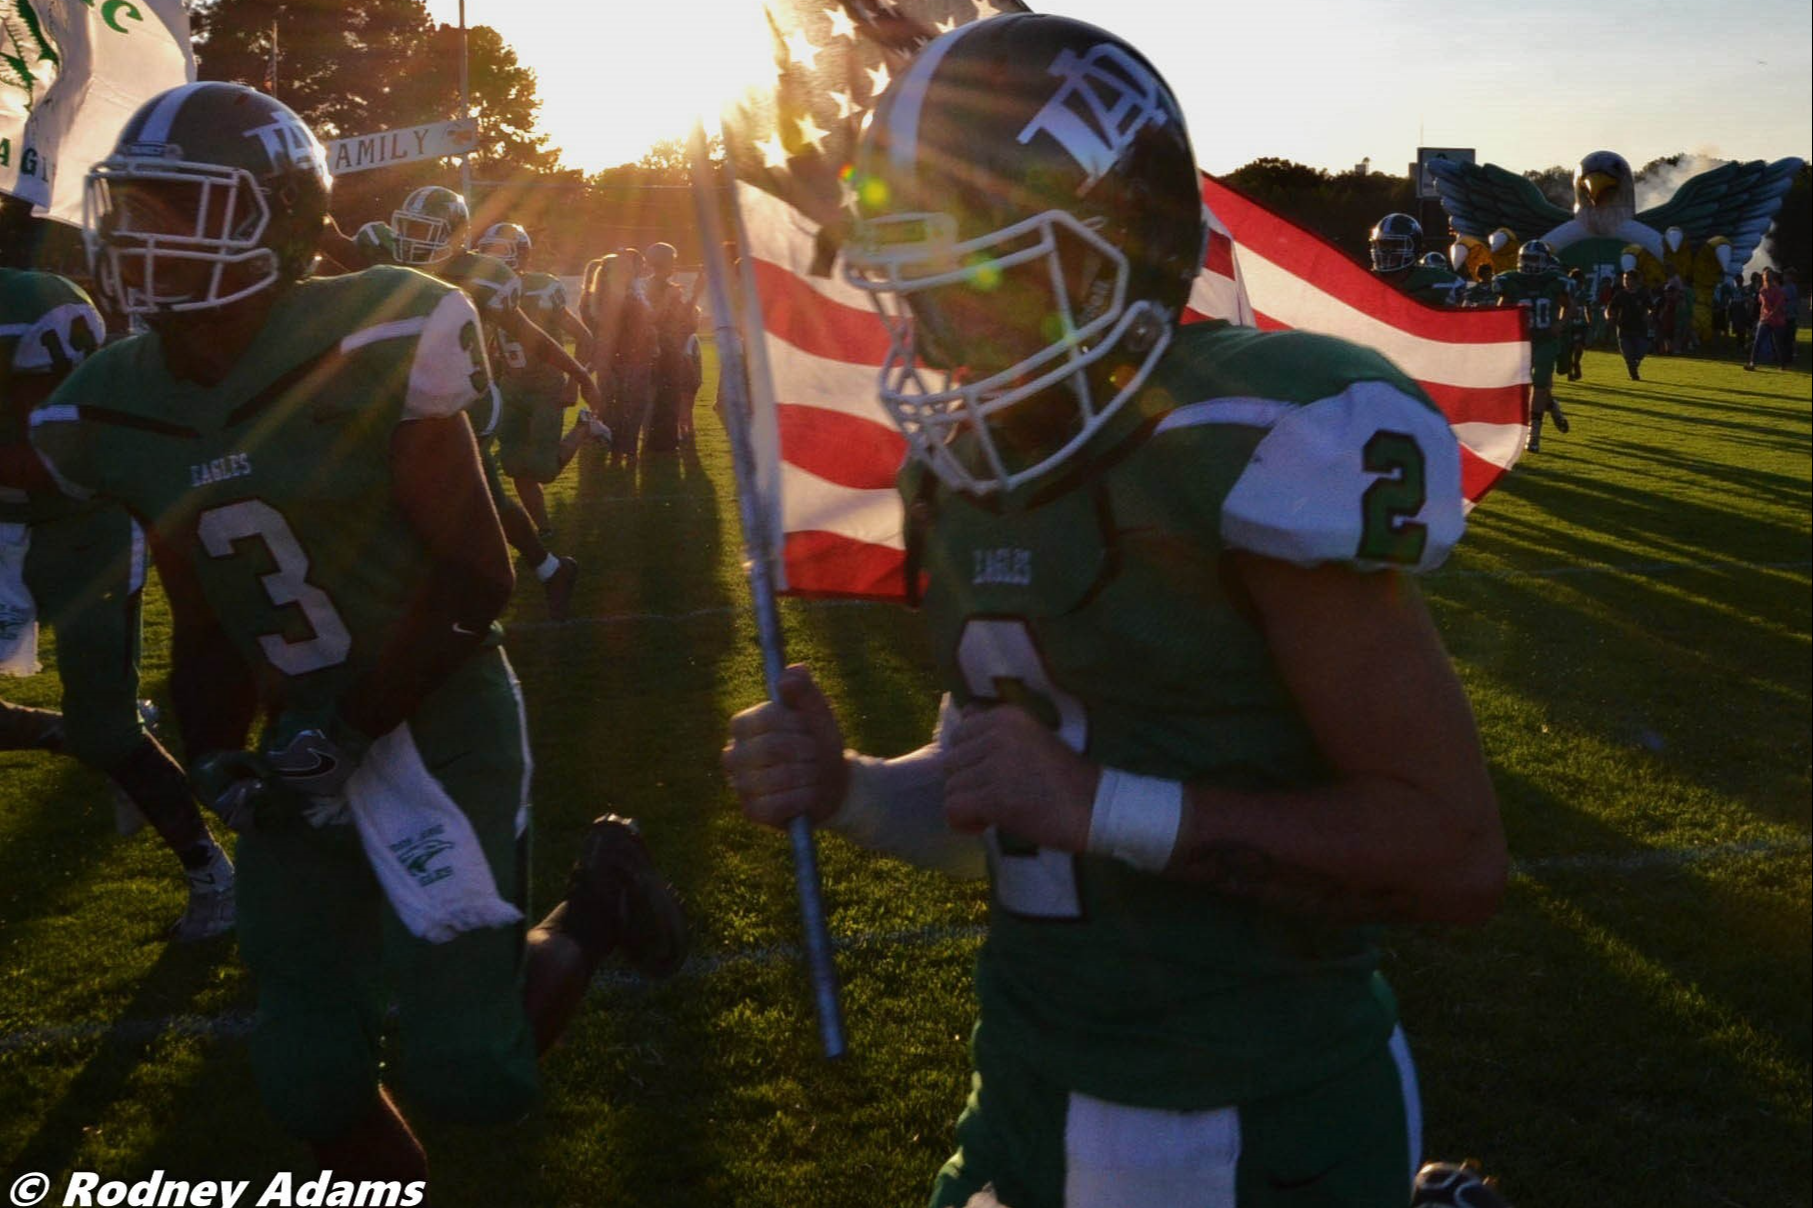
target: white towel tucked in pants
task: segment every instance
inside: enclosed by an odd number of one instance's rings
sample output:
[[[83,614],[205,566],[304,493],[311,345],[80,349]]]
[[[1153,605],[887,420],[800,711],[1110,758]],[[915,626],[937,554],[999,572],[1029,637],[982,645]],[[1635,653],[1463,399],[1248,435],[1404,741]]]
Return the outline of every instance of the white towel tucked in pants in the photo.
[[[463,812],[425,766],[406,723],[375,741],[346,786],[347,800],[369,862],[398,917],[412,933],[432,943],[443,943],[468,930],[513,924],[524,918],[520,910],[501,898],[477,836]]]

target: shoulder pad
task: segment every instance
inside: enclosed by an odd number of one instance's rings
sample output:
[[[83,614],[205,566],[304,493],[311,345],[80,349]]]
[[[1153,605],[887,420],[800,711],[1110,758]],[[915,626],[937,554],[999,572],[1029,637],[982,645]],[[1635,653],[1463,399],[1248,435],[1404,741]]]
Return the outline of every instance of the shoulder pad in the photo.
[[[1226,545],[1302,566],[1335,563],[1365,570],[1392,568],[1421,572],[1438,567],[1465,529],[1458,443],[1446,420],[1425,400],[1388,381],[1360,380],[1329,396],[1304,405],[1275,408],[1268,428],[1222,505],[1220,527]]]

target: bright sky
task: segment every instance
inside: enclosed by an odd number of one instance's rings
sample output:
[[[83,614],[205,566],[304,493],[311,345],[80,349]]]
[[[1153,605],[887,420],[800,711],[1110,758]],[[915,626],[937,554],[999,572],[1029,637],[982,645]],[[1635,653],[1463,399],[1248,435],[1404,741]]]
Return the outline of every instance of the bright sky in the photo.
[[[1813,5],[1797,0],[1510,0],[1491,6],[1442,0],[1289,0],[1252,4],[1215,0],[1031,0],[1034,8],[1094,21],[1130,40],[1151,58],[1181,98],[1202,167],[1220,174],[1266,154],[1339,171],[1369,157],[1376,169],[1403,174],[1418,145],[1477,148],[1478,158],[1519,171],[1566,164],[1600,147],[1622,153],[1633,166],[1679,151],[1731,159],[1813,158]],[[495,27],[538,76],[544,127],[570,167],[594,170],[634,160],[656,139],[684,136],[694,107],[710,108],[769,61],[756,0],[466,0],[466,21]],[[427,0],[435,19],[455,23],[460,0]]]

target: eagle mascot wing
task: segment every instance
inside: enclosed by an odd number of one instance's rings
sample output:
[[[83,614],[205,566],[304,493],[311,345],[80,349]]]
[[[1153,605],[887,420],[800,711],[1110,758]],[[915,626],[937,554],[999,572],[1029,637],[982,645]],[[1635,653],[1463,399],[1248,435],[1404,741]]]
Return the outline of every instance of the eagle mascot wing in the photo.
[[[1660,230],[1674,225],[1681,228],[1689,245],[1699,246],[1716,236],[1725,236],[1731,243],[1731,265],[1741,266],[1750,258],[1780,207],[1781,202],[1804,161],[1790,157],[1770,163],[1761,160],[1724,164],[1686,180],[1666,202],[1637,214],[1637,220]]]
[[[1484,239],[1498,227],[1508,227],[1521,238],[1533,238],[1567,221],[1572,215],[1549,201],[1532,181],[1491,163],[1482,165],[1446,160],[1432,160],[1427,164],[1454,232]]]

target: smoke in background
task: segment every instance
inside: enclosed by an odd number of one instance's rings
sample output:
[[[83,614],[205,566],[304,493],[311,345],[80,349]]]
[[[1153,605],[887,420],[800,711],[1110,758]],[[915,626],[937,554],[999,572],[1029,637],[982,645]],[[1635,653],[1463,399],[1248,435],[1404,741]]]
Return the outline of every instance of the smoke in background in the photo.
[[[1635,176],[1636,210],[1640,212],[1668,201],[1686,181],[1701,173],[1734,161],[1705,152],[1682,154],[1678,162],[1674,164],[1659,162],[1652,167],[1647,165]],[[1777,267],[1767,248],[1771,236],[1766,235],[1743,267],[1744,272],[1759,272],[1767,268]]]

